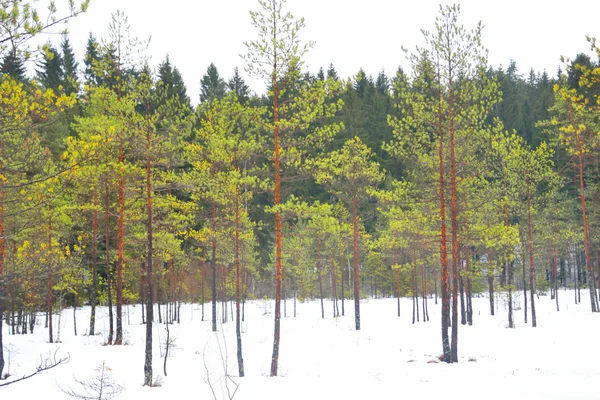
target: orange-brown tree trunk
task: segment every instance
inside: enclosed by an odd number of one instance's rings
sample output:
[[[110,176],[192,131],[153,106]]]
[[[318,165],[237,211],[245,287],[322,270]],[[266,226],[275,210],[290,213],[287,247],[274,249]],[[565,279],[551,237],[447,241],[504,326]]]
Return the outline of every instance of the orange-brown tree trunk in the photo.
[[[458,362],[457,348],[458,338],[458,290],[459,286],[458,275],[459,251],[458,234],[458,213],[456,171],[455,146],[454,110],[453,83],[450,78],[449,87],[449,131],[450,151],[451,207],[452,265],[452,328],[451,359],[452,362]]]
[[[589,285],[591,306],[592,312],[598,312],[596,292],[594,288],[594,275],[591,260],[591,251],[589,237],[589,232],[587,219],[587,215],[585,195],[584,178],[582,154],[582,150],[581,139],[579,135],[577,135],[578,161],[580,190],[582,213],[584,229],[585,254],[586,258],[586,266],[587,268]]]
[[[442,109],[441,90],[439,96],[438,125],[439,147],[439,188],[440,210],[440,253],[441,275],[442,318],[442,334],[443,356],[445,362],[452,362],[450,344],[448,330],[450,323],[450,303],[447,242],[446,225],[445,183],[444,158],[443,130],[442,123]]]
[[[281,217],[279,206],[281,202],[280,186],[281,182],[280,171],[280,159],[279,136],[280,131],[279,120],[279,114],[277,73],[278,69],[277,60],[277,46],[274,46],[272,83],[273,91],[274,144],[275,192],[275,205],[276,209],[275,216],[276,241],[275,245],[276,249],[276,270],[274,332],[273,350],[272,354],[270,376],[277,376],[279,355],[280,339],[281,305],[282,277],[282,246]],[[277,26],[276,19],[274,19],[274,43],[277,43]]]

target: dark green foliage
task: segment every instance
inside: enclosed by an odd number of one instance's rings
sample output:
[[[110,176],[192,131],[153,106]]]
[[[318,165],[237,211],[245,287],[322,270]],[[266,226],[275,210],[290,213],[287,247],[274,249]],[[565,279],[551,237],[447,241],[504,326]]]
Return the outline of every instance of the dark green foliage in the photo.
[[[330,79],[330,78],[336,81],[340,80],[339,79],[339,76],[333,64],[330,64],[327,70],[327,78]]]
[[[494,107],[493,116],[500,118],[507,130],[514,131],[526,140],[529,145],[535,148],[545,139],[542,130],[536,126],[536,122],[549,118],[548,110],[554,102],[553,89],[554,81],[550,80],[545,71],[542,75],[531,70],[526,80],[518,71],[517,64],[512,60],[505,72],[502,67],[490,72],[498,81],[502,94],[502,101]]]
[[[158,78],[157,87],[163,88],[166,92],[164,95],[165,98],[177,98],[181,103],[186,105],[191,108],[190,100],[187,94],[187,89],[185,84],[178,69],[171,64],[168,54],[158,68]]]
[[[217,68],[212,62],[207,69],[207,71],[200,81],[200,103],[209,103],[216,99],[220,99],[225,96],[226,88],[226,84],[224,80],[220,77]]]
[[[43,59],[37,63],[37,68],[36,79],[44,88],[53,90],[56,92],[62,91],[65,79],[65,75],[63,67],[63,59],[61,55],[54,46],[48,45],[46,50],[43,55]]]
[[[0,66],[0,73],[5,74],[10,76],[14,79],[21,82],[25,82],[27,80],[25,62],[23,56],[19,53],[13,51],[6,53],[1,61]]]
[[[63,73],[64,74],[63,78],[64,80],[63,84],[64,92],[68,95],[74,93],[76,94],[79,90],[79,84],[78,71],[79,65],[76,60],[74,52],[69,41],[68,36],[64,35],[61,45]]]
[[[88,39],[86,46],[86,51],[84,59],[84,73],[85,83],[88,85],[99,85],[99,79],[94,69],[94,65],[97,64],[100,58],[98,48],[98,43],[92,33],[90,33]]]
[[[238,99],[241,104],[246,104],[250,97],[250,87],[246,84],[244,80],[240,75],[237,66],[234,70],[234,74],[227,84],[227,89],[235,93]]]

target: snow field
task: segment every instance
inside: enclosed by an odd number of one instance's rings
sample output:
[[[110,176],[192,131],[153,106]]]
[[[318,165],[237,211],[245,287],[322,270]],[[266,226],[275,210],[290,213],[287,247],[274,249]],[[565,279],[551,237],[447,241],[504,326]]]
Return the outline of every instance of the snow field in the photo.
[[[325,301],[326,318],[321,320],[320,301],[297,304],[297,318],[292,318],[293,308],[291,299],[287,303],[287,318],[282,318],[279,377],[269,377],[273,335],[273,301],[247,302],[242,338],[246,377],[238,379],[234,320],[219,325],[217,334],[211,332],[210,304],[205,305],[205,321],[201,321],[201,305],[182,305],[181,324],[169,325],[174,346],[167,361],[168,376],[164,377],[160,345],[164,345],[166,333],[164,324],[154,324],[154,377],[160,376],[162,386],[154,388],[142,387],[145,329],[141,322],[141,306],[124,307],[125,346],[104,346],[108,324],[106,307],[97,310],[97,329],[101,334],[91,337],[83,335],[89,327],[89,307],[77,310],[78,337],[74,337],[72,309],[64,310],[60,318],[60,344],[50,344],[41,317],[33,335],[8,335],[8,328],[4,323],[6,372],[10,372],[12,379],[33,371],[41,355],[53,354],[57,348],[59,356],[70,355],[69,362],[22,382],[0,389],[0,399],[70,399],[59,387],[79,389],[73,378],[89,381],[103,360],[111,370],[113,380],[126,387],[118,399],[213,399],[210,383],[217,399],[228,399],[239,383],[234,399],[390,399],[417,396],[421,398],[502,399],[599,399],[600,394],[596,386],[600,373],[597,341],[600,330],[600,314],[591,314],[588,295],[582,289],[580,305],[574,304],[572,291],[560,290],[559,295],[561,311],[557,313],[554,301],[548,295],[536,299],[538,328],[523,323],[523,309],[515,310],[516,330],[507,329],[507,318],[504,301],[496,301],[496,316],[489,316],[489,298],[473,298],[474,326],[459,326],[459,364],[434,363],[441,350],[440,306],[429,299],[429,322],[412,323],[412,300],[405,298],[401,301],[401,318],[396,317],[396,299],[369,299],[361,302],[361,331],[354,331],[353,301],[346,301],[346,316],[333,319],[331,301]],[[224,383],[226,368],[231,376],[227,388]]]

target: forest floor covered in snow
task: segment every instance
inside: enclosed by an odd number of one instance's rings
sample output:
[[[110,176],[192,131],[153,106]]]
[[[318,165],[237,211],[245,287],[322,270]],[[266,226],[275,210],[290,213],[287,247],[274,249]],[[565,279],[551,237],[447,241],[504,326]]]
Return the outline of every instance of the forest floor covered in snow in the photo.
[[[429,322],[412,323],[412,300],[404,297],[401,303],[401,317],[397,316],[396,299],[369,299],[361,302],[361,331],[354,331],[353,301],[346,301],[346,316],[332,318],[332,301],[325,301],[325,319],[321,319],[320,301],[300,302],[294,319],[292,300],[287,301],[287,317],[282,319],[279,377],[269,378],[273,336],[273,302],[263,300],[247,302],[242,336],[246,378],[237,378],[235,322],[219,323],[219,333],[211,333],[210,304],[205,304],[205,321],[201,321],[201,305],[182,305],[181,324],[170,325],[173,347],[167,361],[167,376],[164,377],[162,351],[166,335],[165,324],[154,324],[154,376],[161,381],[161,387],[142,387],[145,334],[140,305],[124,308],[125,346],[104,346],[108,329],[107,308],[100,308],[97,317],[98,336],[86,336],[90,308],[77,309],[77,323],[81,335],[74,336],[72,310],[64,310],[60,318],[60,343],[50,344],[40,316],[33,335],[9,335],[8,327],[4,323],[5,371],[11,374],[9,381],[34,371],[40,360],[49,354],[70,357],[69,362],[18,383],[0,389],[0,399],[70,399],[63,390],[83,391],[76,380],[90,382],[95,374],[94,369],[103,363],[111,369],[111,380],[124,387],[118,399],[230,399],[239,384],[233,399],[390,399],[413,395],[423,399],[438,397],[469,399],[589,399],[600,398],[597,383],[600,376],[598,340],[600,329],[600,314],[591,314],[588,293],[581,290],[581,304],[575,305],[573,291],[560,290],[560,313],[550,296],[540,296],[536,303],[538,327],[524,324],[522,308],[515,311],[516,329],[508,329],[504,296],[498,296],[496,315],[491,317],[488,297],[474,298],[474,326],[459,326],[458,364],[434,363],[441,352],[440,306],[429,300]]]

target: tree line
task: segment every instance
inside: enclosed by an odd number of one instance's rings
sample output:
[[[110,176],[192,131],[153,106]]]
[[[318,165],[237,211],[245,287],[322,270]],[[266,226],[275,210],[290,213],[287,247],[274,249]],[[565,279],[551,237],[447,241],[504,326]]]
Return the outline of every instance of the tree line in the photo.
[[[85,334],[96,335],[96,307],[109,306],[108,345],[123,345],[123,305],[141,304],[146,331],[145,385],[152,385],[152,322],[179,323],[182,302],[201,302],[203,316],[217,331],[217,321],[235,320],[239,376],[244,376],[241,327],[246,299],[275,298],[272,374],[277,376],[281,318],[304,299],[319,299],[322,318],[343,316],[351,299],[356,330],[361,329],[360,298],[396,297],[400,317],[400,297],[412,297],[412,321],[428,321],[428,302],[441,300],[443,361],[458,362],[458,325],[473,324],[472,298],[488,291],[492,316],[501,295],[508,301],[507,327],[515,328],[514,302],[523,300],[524,322],[537,326],[536,301],[548,291],[558,307],[559,287],[572,287],[579,303],[581,289],[588,287],[592,312],[598,312],[600,181],[598,158],[600,62],[580,53],[553,77],[533,71],[523,76],[513,60],[506,69],[490,67],[483,44],[481,24],[469,30],[460,23],[460,6],[441,7],[432,32],[424,32],[425,45],[408,54],[410,70],[399,68],[391,78],[383,70],[374,77],[361,69],[350,79],[341,78],[333,65],[308,73],[302,57],[315,44],[301,40],[304,21],[288,13],[285,0],[260,0],[250,15],[258,37],[245,43],[244,69],[265,82],[265,94],[253,94],[236,67],[227,81],[211,63],[200,82],[199,104],[193,106],[178,68],[166,57],[154,72],[147,63],[148,43],[133,36],[124,13],[113,14],[106,39],[89,35],[85,55],[78,61],[66,34],[58,49],[49,43],[38,53],[34,78],[25,73],[33,53],[26,39],[48,28],[25,1],[3,3],[0,9],[0,324],[7,323],[10,334],[32,334],[38,318],[44,318],[50,344],[59,338],[52,317],[66,307],[91,306],[91,316]],[[86,1],[62,18],[51,8],[51,25],[86,10]],[[588,38],[592,51],[600,57],[594,38]],[[0,328],[0,376],[4,365]]]

